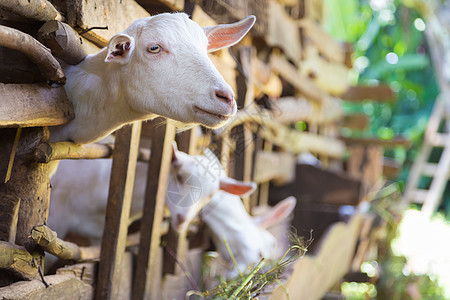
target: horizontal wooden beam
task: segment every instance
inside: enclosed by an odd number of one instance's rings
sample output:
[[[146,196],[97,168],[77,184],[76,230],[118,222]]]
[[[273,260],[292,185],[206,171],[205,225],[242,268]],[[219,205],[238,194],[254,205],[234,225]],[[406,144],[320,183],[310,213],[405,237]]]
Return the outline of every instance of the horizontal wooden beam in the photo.
[[[37,146],[33,153],[33,157],[36,162],[43,163],[47,163],[54,160],[69,159],[86,159],[109,158],[113,154],[112,146],[105,144],[75,144],[71,142],[62,142],[50,143],[44,142]]]
[[[295,157],[291,153],[285,152],[278,152],[258,151],[256,154],[255,168],[253,181],[257,183],[262,183],[274,180],[279,184],[285,184],[294,180],[295,176]]]
[[[325,92],[319,89],[313,81],[309,78],[299,73],[296,67],[280,56],[276,55],[272,55],[270,58],[270,64],[273,71],[277,73],[285,79],[297,89],[302,94],[309,99],[320,103],[328,96]]]
[[[80,299],[93,299],[93,286],[84,282],[73,275],[65,274],[63,275],[55,275],[45,276],[45,281],[49,286],[44,285],[41,279],[29,281],[30,282],[18,282],[2,288],[0,288],[0,294],[5,299],[57,299],[61,300]]]
[[[318,23],[313,20],[309,18],[303,18],[299,23],[300,27],[301,27],[306,38],[314,45],[318,48],[320,53],[329,60],[332,61],[344,64],[346,57],[346,53],[344,47],[338,42],[330,35],[323,30]]]
[[[273,47],[280,47],[288,57],[296,63],[301,59],[301,51],[300,32],[298,23],[287,14],[282,4],[274,0],[270,0],[268,10],[267,8],[268,18],[268,31],[265,37],[269,45]]]
[[[280,123],[275,121],[266,115],[258,114],[250,114],[240,113],[228,124],[229,125],[221,130],[227,131],[236,126],[242,124],[248,125],[255,124],[260,125],[259,132],[261,136],[268,141],[294,154],[299,154],[307,151],[334,158],[342,158],[345,153],[346,148],[344,143],[337,139],[311,133],[307,132],[301,132],[290,128]],[[254,130],[253,126],[249,126]]]
[[[376,86],[353,86],[349,88],[346,92],[340,95],[343,100],[352,101],[356,102],[366,100],[370,100],[382,102],[392,102],[396,100],[397,94],[387,85],[378,85]]]
[[[0,83],[0,93],[2,102],[0,106],[0,127],[31,127],[52,126],[64,124],[70,121],[74,118],[73,108],[67,97],[63,87],[52,88],[43,83],[39,84],[6,84]]]
[[[363,114],[354,114],[350,115],[345,115],[342,122],[341,126],[343,127],[347,127],[353,129],[357,129],[362,130],[367,128],[369,124],[369,118],[367,115]]]
[[[339,138],[347,144],[358,144],[371,146],[372,145],[376,145],[381,146],[386,148],[393,147],[399,147],[397,146],[405,147],[407,148],[411,146],[411,142],[409,139],[399,136],[389,140],[382,140],[376,137],[341,137]]]
[[[107,0],[100,0],[98,1],[69,1],[68,6],[67,21],[69,25],[80,29],[80,35],[101,47],[105,47],[112,36],[124,30],[133,22],[137,19],[150,16],[151,15],[134,0],[111,1]],[[87,30],[94,27],[102,27],[105,29],[95,29],[85,32]]]

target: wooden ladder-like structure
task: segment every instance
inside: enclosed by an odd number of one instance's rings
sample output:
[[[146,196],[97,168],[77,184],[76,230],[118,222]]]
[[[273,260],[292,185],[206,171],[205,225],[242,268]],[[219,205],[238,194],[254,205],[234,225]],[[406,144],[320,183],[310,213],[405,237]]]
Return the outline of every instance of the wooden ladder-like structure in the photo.
[[[450,117],[447,111],[445,101],[447,97],[446,93],[441,93],[435,102],[431,116],[426,129],[424,143],[420,152],[411,170],[407,185],[405,191],[405,201],[422,204],[422,211],[430,217],[439,205],[449,177],[450,165]],[[442,147],[443,151],[438,163],[430,163],[429,158],[434,147]],[[422,176],[431,177],[432,181],[429,189],[419,189],[418,186]],[[441,130],[442,121],[445,123]]]

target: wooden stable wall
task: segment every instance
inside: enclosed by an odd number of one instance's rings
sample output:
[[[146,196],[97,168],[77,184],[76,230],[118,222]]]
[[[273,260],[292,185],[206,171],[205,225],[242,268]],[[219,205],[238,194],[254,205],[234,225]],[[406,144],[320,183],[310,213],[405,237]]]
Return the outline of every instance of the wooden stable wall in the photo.
[[[88,145],[78,146],[68,143],[48,143],[48,127],[69,122],[74,115],[62,87],[50,88],[44,81],[65,82],[62,73],[50,74],[43,71],[47,66],[38,65],[24,55],[0,47],[0,98],[0,240],[1,268],[12,272],[0,274],[0,295],[10,299],[33,299],[55,297],[59,299],[128,299],[162,299],[163,278],[182,274],[171,253],[175,253],[178,261],[185,261],[192,240],[185,236],[178,236],[169,228],[164,206],[172,143],[175,139],[181,151],[198,155],[206,146],[213,150],[232,177],[258,183],[258,191],[242,200],[249,211],[256,206],[269,204],[269,183],[284,185],[303,179],[295,173],[297,156],[308,152],[320,159],[323,167],[342,171],[346,145],[339,137],[339,126],[343,119],[340,96],[346,91],[349,99],[356,92],[349,87],[346,77],[350,64],[348,47],[337,42],[321,28],[322,1],[241,1],[233,0],[209,1],[152,0],[90,1],[69,0],[49,2],[31,1],[29,6],[0,4],[0,23],[37,37],[58,57],[75,61],[85,53],[92,53],[105,46],[112,35],[123,30],[135,19],[166,11],[186,11],[202,26],[235,21],[250,14],[256,15],[257,23],[251,34],[229,52],[224,50],[209,56],[236,92],[239,113],[223,130],[198,134],[198,127],[176,135],[176,128],[170,121],[161,125],[160,119],[145,123],[136,122],[116,131],[114,145]],[[51,199],[49,177],[54,161],[59,159],[100,158],[112,157],[113,161],[105,227],[101,248],[80,247],[57,238],[45,225]],[[128,235],[130,205],[137,160],[148,160],[147,186],[139,234]],[[326,287],[307,294],[317,299],[349,270],[360,221],[358,216],[349,226],[335,229],[342,239],[349,235],[351,242],[339,258],[341,271],[328,277]],[[51,285],[47,290],[40,282],[45,251],[78,263],[44,279]],[[333,198],[337,205],[358,203],[361,198],[358,194],[359,185],[353,178],[351,199],[341,193],[342,199]],[[307,299],[292,283],[287,284],[291,299]],[[294,125],[300,121],[306,123],[306,130],[300,130]],[[146,148],[152,152],[149,158],[142,154]],[[14,282],[20,279],[31,280],[28,284]],[[328,255],[330,246],[324,246],[322,252]],[[150,150],[147,144],[140,141],[151,139]],[[50,61],[54,57],[43,47]],[[11,55],[19,57],[10,65]],[[68,53],[64,49],[82,49]],[[21,266],[14,260],[21,256]],[[51,70],[60,71],[54,65]]]

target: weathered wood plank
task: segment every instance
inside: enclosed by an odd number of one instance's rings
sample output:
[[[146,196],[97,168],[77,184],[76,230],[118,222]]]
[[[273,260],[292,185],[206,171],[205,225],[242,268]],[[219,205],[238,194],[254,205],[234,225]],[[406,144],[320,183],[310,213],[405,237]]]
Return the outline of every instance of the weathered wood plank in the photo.
[[[17,196],[4,194],[0,194],[0,240],[9,242],[14,244],[16,235],[17,229],[18,214],[20,205],[20,200]]]
[[[150,16],[149,13],[133,0],[111,1],[107,0],[95,1],[87,1],[77,0],[75,1],[70,1],[68,10],[67,19],[68,23],[73,27],[78,27],[82,31],[86,30],[93,27],[109,27],[105,30],[95,29],[85,33],[82,36],[102,47],[106,46],[109,40],[113,35],[126,29],[133,22],[137,19]]]
[[[292,154],[285,152],[276,152],[258,151],[256,154],[255,168],[253,181],[260,183],[267,182],[272,180],[277,182],[277,184],[285,184],[291,181],[295,178],[295,158]]]
[[[341,100],[337,98],[326,98],[325,103],[327,104],[322,106],[315,105],[303,97],[283,97],[273,103],[273,112],[271,117],[280,123],[287,124],[295,123],[299,121],[303,121],[316,124],[325,124],[335,122],[341,119],[343,114],[341,106]]]
[[[153,126],[151,153],[148,170],[146,192],[143,213],[143,218],[141,222],[141,232],[139,250],[137,258],[133,289],[132,299],[160,299],[160,290],[157,285],[160,281],[159,265],[158,258],[160,250],[161,230],[160,225],[163,219],[168,176],[170,168],[170,164],[172,156],[172,144],[175,134],[175,128],[173,124],[169,122],[164,125]],[[161,121],[157,119],[152,121],[154,125]]]
[[[368,128],[369,124],[369,118],[367,115],[363,114],[354,114],[350,115],[347,115],[343,118],[341,126],[343,127],[347,127],[353,129],[357,129],[362,130]]]
[[[64,88],[60,87],[56,88],[51,88],[44,84],[4,84],[0,83],[0,96],[2,104],[0,107],[0,127],[27,127],[52,126],[64,124],[70,121],[74,118],[73,108],[71,103],[67,98]]]
[[[257,116],[248,114],[242,114],[235,117],[229,124],[229,128],[232,128],[240,124],[247,123],[253,123],[262,125],[260,131],[260,133],[263,138],[280,147],[295,154],[299,154],[306,151],[323,155],[334,158],[342,158],[345,152],[345,144],[341,141],[337,139],[308,132],[300,132],[290,128],[280,123],[274,121],[269,117],[261,115]]]
[[[313,46],[307,46],[304,52],[305,58],[299,63],[301,72],[305,76],[309,77],[318,87],[332,95],[337,96],[342,94],[349,89],[349,77],[348,73],[349,71],[345,65],[341,62],[329,61],[320,56],[317,48]]]
[[[302,29],[305,36],[312,44],[318,48],[320,53],[325,57],[331,61],[343,64],[345,63],[346,55],[344,47],[339,43],[330,35],[323,30],[318,23],[313,20],[309,18],[305,18],[300,20],[299,24]]]
[[[74,299],[85,300],[91,300],[93,296],[93,287],[72,275],[51,275],[45,277],[45,281],[49,284],[49,288],[45,286],[40,279],[38,280],[17,282],[6,287],[0,288],[0,296],[6,300],[14,300],[19,299],[24,300],[51,299],[70,300]]]
[[[272,70],[280,75],[290,83],[297,89],[306,97],[311,100],[319,102],[322,102],[324,98],[329,97],[324,91],[320,90],[312,80],[305,76],[299,73],[297,69],[285,59],[281,57],[276,55],[272,55],[270,59],[270,63]]]
[[[387,85],[380,85],[376,86],[353,86],[349,88],[346,92],[339,96],[344,100],[357,102],[365,100],[370,100],[382,102],[391,102],[395,101],[397,96],[395,92]]]
[[[375,145],[381,146],[387,148],[393,147],[397,147],[399,146],[407,148],[411,146],[411,140],[401,136],[394,137],[393,139],[386,140],[382,140],[376,137],[342,137],[341,135],[340,139],[349,145],[354,145],[354,144],[358,145],[377,146]]]
[[[267,42],[270,46],[279,47],[283,50],[288,57],[296,63],[301,59],[302,52],[300,38],[300,34],[298,22],[290,17],[285,11],[283,6],[275,0],[269,0],[268,19],[268,33],[265,35]]]
[[[16,244],[26,246],[27,250],[32,251],[37,244],[28,238],[34,225],[43,225],[47,219],[50,190],[50,183],[49,178],[50,166],[43,164],[38,164],[30,162],[28,158],[35,146],[39,143],[48,138],[48,130],[41,128],[24,128],[22,132],[20,139],[18,143],[16,156],[12,170],[10,180],[6,183],[0,183],[0,193],[12,195],[21,199],[20,207],[17,225]],[[8,161],[10,156],[11,146],[13,144],[16,131],[15,129],[2,129],[0,147],[0,161]],[[0,173],[4,172],[2,167]]]
[[[83,41],[77,33],[68,25],[62,22],[56,20],[52,20],[45,23],[38,31],[38,37],[39,41],[49,48],[51,49],[53,55],[72,65],[75,65],[81,62],[87,55],[82,46]]]
[[[102,259],[99,264],[98,284],[96,290],[96,299],[114,299],[117,294],[121,279],[121,271],[125,250],[128,225],[134,181],[135,171],[139,145],[141,126],[141,122],[134,122],[132,125],[124,127],[117,132],[115,143],[108,200],[106,211],[106,220],[102,240],[101,255]]]

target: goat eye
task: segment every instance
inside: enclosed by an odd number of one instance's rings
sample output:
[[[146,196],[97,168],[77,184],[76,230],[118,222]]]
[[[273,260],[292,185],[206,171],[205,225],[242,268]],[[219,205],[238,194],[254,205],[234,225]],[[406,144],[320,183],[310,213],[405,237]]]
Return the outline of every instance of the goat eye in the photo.
[[[160,45],[156,44],[154,45],[153,45],[149,47],[148,48],[148,52],[153,53],[158,53],[162,51],[162,47]]]

